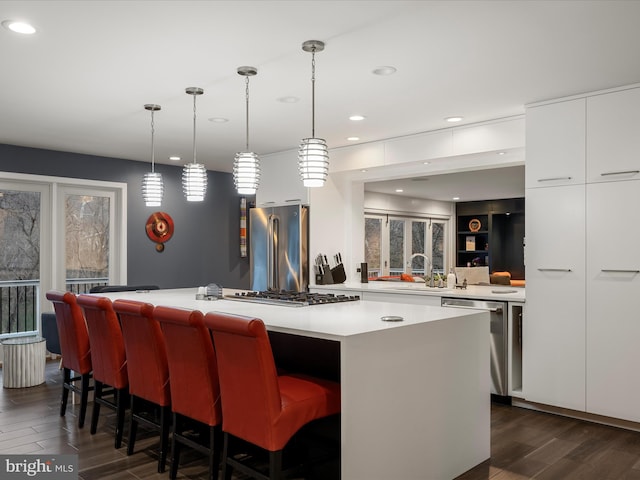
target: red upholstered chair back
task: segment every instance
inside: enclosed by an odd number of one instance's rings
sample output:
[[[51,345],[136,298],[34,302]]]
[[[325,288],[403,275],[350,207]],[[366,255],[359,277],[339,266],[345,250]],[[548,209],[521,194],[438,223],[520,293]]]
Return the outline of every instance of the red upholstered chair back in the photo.
[[[105,297],[86,295],[78,295],[77,302],[84,312],[90,340],[94,379],[118,389],[122,389],[128,386],[127,364],[123,337],[118,317],[113,309],[111,300]]]
[[[218,364],[222,403],[223,431],[262,447],[268,449],[271,445],[272,426],[276,424],[281,412],[281,399],[276,369],[270,343],[264,323],[259,319],[212,312],[205,315],[205,325],[212,331]]]
[[[52,302],[56,315],[56,320],[59,336],[62,355],[62,363],[64,367],[80,374],[85,374],[91,372],[92,368],[90,344],[86,323],[81,309],[78,305],[74,294],[70,292],[48,291],[45,297]]]
[[[133,395],[147,400],[161,406],[166,406],[170,405],[169,373],[165,346],[160,325],[153,317],[153,305],[137,301],[117,299],[113,303],[113,308],[120,318],[126,352],[129,381],[129,392]]]
[[[178,308],[158,306],[154,310],[153,316],[160,323],[164,336],[167,353],[171,385],[172,411],[211,426],[219,425],[221,421],[220,394],[216,357],[210,333],[204,324],[203,315],[200,311],[187,310]]]

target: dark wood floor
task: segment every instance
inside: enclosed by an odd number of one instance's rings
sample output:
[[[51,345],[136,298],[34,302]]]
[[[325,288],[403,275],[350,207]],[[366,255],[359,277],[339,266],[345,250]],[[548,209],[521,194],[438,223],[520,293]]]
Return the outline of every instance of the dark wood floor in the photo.
[[[567,480],[640,479],[640,433],[591,423],[515,407],[493,404],[491,415],[491,459],[461,476],[456,480],[473,480],[486,479],[499,480],[524,479]],[[45,384],[25,389],[0,389],[0,453],[5,454],[51,453],[60,454],[71,453],[78,454],[79,480],[97,480],[168,479],[168,473],[160,474],[156,473],[158,439],[154,434],[142,435],[136,443],[136,452],[131,456],[126,456],[126,446],[116,451],[113,447],[114,415],[102,415],[97,435],[90,435],[88,421],[84,429],[77,429],[77,405],[69,405],[66,417],[59,417],[59,406],[61,374],[57,367],[58,361],[48,361]],[[207,479],[207,465],[198,454],[185,455],[186,465],[180,467],[179,478]],[[442,480],[438,479],[403,479],[399,477],[391,480]],[[238,475],[235,479],[246,478]]]

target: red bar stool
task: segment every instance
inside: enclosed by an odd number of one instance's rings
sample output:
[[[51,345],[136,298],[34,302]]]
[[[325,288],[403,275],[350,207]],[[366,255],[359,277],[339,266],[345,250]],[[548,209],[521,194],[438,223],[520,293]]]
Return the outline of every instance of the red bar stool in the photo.
[[[87,325],[91,347],[91,354],[95,389],[94,394],[94,402],[91,421],[91,434],[96,434],[101,404],[116,411],[115,448],[120,448],[122,442],[125,413],[129,398],[128,385],[127,363],[123,337],[118,317],[113,309],[111,300],[105,297],[85,295],[78,295],[77,302],[83,310]]]
[[[222,420],[220,402],[220,393],[216,358],[210,332],[205,326],[202,312],[169,307],[157,306],[153,313],[155,319],[160,323],[164,336],[167,353],[171,386],[171,400],[173,415],[173,428],[170,479],[175,479],[177,475],[181,446],[186,445],[207,455],[209,460],[209,478],[213,480],[218,478],[219,462],[222,436],[220,426]],[[203,438],[207,442],[198,441],[187,433],[203,429]]]
[[[282,463],[282,451],[294,434],[307,423],[340,412],[340,387],[337,383],[308,376],[287,374],[278,376],[265,324],[259,319],[212,312],[205,316],[204,323],[213,333],[221,389],[224,440],[222,469],[225,480],[231,478],[231,469],[236,469],[255,478],[276,480],[283,478]],[[229,456],[229,435],[240,438],[269,452],[269,477]]]
[[[113,303],[114,311],[119,315],[125,346],[131,403],[129,435],[127,450],[128,456],[133,453],[138,424],[141,423],[160,431],[160,448],[158,466],[158,472],[164,472],[168,450],[171,416],[171,405],[169,375],[166,350],[160,325],[153,317],[153,305],[143,302],[117,299]]]
[[[46,293],[46,298],[52,302],[55,312],[62,356],[63,378],[63,388],[61,400],[60,416],[65,416],[69,391],[80,394],[80,410],[78,422],[78,427],[82,428],[85,420],[89,391],[94,389],[90,385],[92,367],[89,338],[85,320],[81,309],[77,304],[76,297],[73,293],[51,290]],[[79,388],[76,384],[77,380],[82,384]],[[72,377],[72,371],[78,375]]]

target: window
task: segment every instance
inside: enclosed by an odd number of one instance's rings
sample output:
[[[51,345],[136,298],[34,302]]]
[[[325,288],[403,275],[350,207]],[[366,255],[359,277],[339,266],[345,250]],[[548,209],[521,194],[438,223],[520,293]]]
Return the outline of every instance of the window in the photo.
[[[94,285],[113,283],[126,283],[126,184],[69,179],[0,172],[0,337],[31,334],[38,331],[41,310],[50,311],[51,307],[45,296],[47,290],[53,289],[86,292]]]
[[[365,214],[365,257],[371,277],[391,275],[396,276],[406,272],[421,276],[427,275],[430,267],[435,274],[447,274],[447,243],[448,219],[442,219],[392,216],[388,215]],[[427,256],[428,262],[424,261]]]

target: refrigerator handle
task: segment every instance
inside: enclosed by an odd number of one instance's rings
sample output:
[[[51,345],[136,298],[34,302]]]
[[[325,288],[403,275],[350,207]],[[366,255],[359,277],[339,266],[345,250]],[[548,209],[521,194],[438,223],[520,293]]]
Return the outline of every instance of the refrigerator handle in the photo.
[[[279,218],[275,215],[270,215],[268,225],[268,247],[267,284],[267,288],[270,290],[276,289],[279,276],[278,267],[278,246],[279,224]]]

